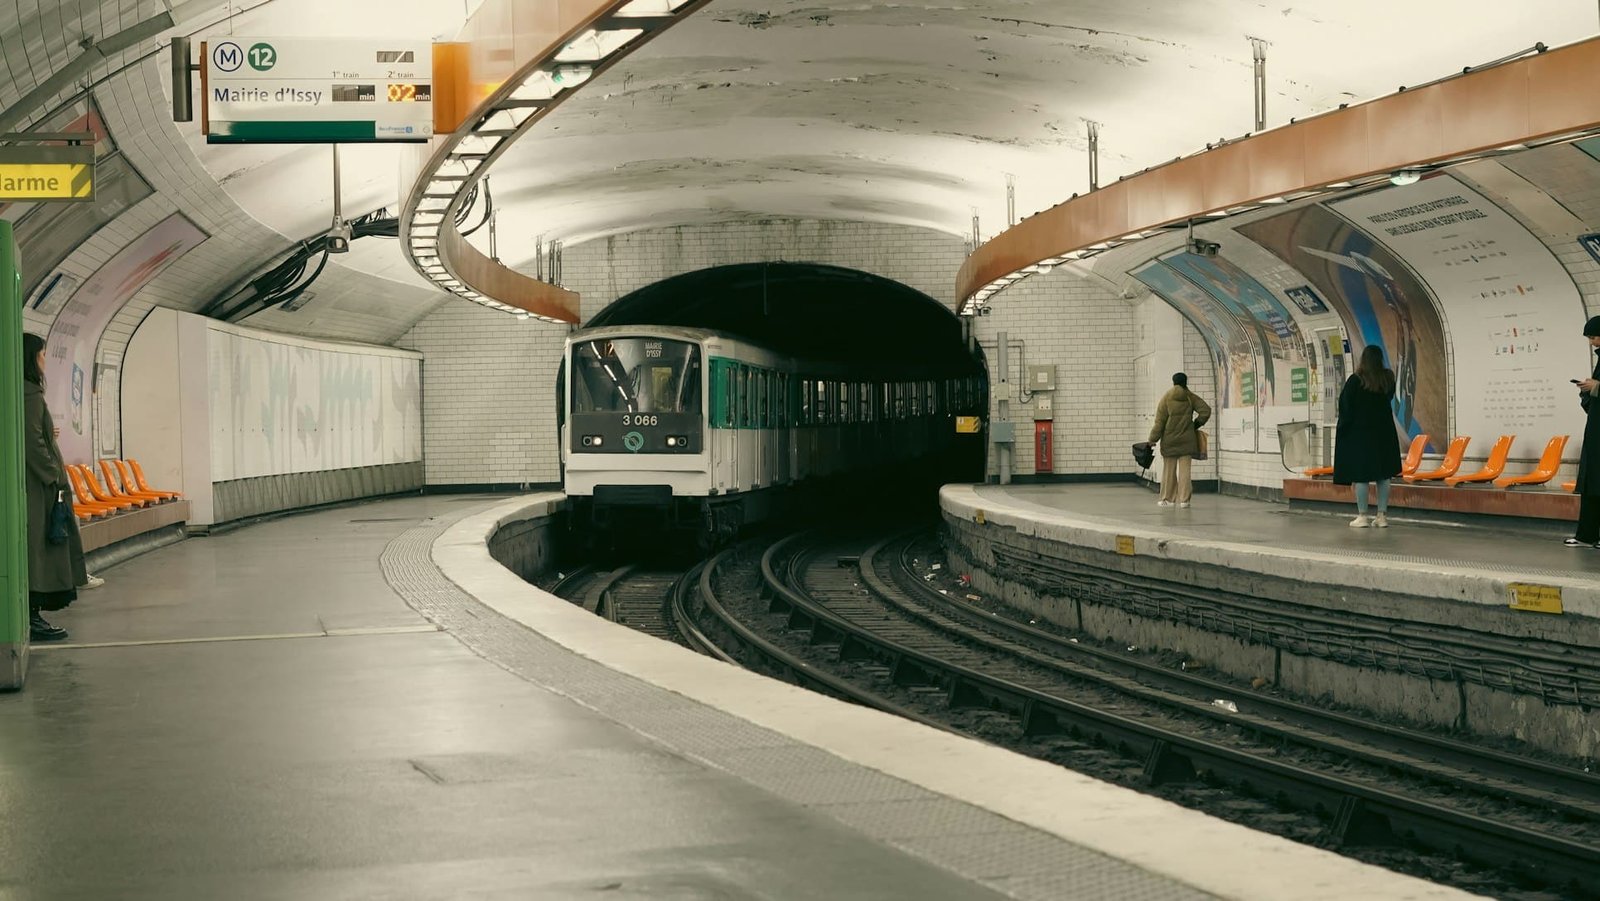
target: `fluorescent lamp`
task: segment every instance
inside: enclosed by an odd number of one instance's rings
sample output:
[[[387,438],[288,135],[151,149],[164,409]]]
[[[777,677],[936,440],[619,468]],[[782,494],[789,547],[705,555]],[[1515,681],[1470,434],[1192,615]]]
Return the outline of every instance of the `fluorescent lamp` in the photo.
[[[1413,184],[1417,182],[1421,179],[1422,174],[1419,170],[1411,169],[1402,169],[1390,175],[1389,179],[1391,183],[1396,186],[1403,186]]]

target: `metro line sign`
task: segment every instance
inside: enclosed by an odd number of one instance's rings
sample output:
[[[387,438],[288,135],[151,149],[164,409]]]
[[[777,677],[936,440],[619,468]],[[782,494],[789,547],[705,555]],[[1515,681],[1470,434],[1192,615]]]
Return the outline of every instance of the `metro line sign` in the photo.
[[[433,137],[432,72],[432,44],[422,39],[267,38],[229,36],[217,41],[201,43],[202,121],[208,143],[318,143],[425,142]]]
[[[0,202],[75,201],[92,201],[94,197],[94,148],[87,146],[0,146]]]

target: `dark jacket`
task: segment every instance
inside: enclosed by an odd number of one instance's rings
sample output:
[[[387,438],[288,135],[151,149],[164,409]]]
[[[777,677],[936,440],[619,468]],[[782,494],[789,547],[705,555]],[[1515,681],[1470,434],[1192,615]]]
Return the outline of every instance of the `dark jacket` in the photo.
[[[1594,466],[1600,466],[1600,396],[1580,392],[1580,402],[1587,415],[1575,489],[1575,493],[1588,496],[1600,496],[1600,476],[1595,476]],[[1600,361],[1597,361],[1591,377],[1600,381]]]
[[[1148,440],[1152,443],[1158,443],[1162,457],[1191,457],[1198,452],[1197,430],[1209,420],[1212,410],[1203,400],[1185,387],[1174,385],[1162,398],[1158,404],[1152,429]]]
[[[59,448],[53,434],[54,422],[46,405],[42,386],[24,380],[24,438],[25,446],[29,588],[30,592],[65,592],[87,582],[81,540],[73,518],[67,542],[51,543],[48,539],[50,510],[59,490],[66,489],[66,499],[71,503],[72,495]]]
[[[1370,391],[1363,387],[1358,376],[1353,375],[1348,378],[1340,395],[1335,448],[1333,482],[1340,485],[1394,478],[1402,472],[1398,433],[1392,409],[1395,391],[1392,386],[1386,394]]]

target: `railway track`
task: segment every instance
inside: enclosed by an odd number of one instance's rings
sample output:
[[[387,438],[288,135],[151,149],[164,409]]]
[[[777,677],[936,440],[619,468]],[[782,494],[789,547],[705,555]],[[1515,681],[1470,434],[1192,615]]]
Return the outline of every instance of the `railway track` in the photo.
[[[795,536],[764,549],[724,552],[678,586],[669,604],[722,656],[810,687],[943,728],[965,731],[1080,766],[1087,760],[1115,777],[1152,786],[1220,785],[1263,804],[1306,812],[1325,824],[1321,841],[1342,845],[1415,848],[1493,868],[1509,878],[1589,896],[1600,884],[1600,779],[1596,775],[1269,696],[1118,654],[993,615],[928,586],[913,540],[819,540]]]

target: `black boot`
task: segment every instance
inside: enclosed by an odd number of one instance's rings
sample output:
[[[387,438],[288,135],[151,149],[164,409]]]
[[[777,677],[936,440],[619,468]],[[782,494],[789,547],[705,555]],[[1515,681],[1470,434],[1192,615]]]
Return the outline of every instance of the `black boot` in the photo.
[[[32,642],[49,642],[65,640],[68,636],[68,632],[64,629],[49,624],[38,611],[32,611],[30,621],[30,636]]]

